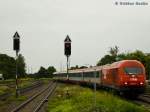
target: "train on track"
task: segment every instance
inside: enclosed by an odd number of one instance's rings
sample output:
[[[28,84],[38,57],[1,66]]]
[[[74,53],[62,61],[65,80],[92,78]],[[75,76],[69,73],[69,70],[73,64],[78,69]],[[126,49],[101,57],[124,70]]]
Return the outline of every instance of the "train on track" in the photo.
[[[55,72],[54,75],[56,80],[70,82],[82,84],[91,84],[96,83],[99,87],[108,88],[116,91],[120,93],[130,94],[131,92],[136,95],[143,93],[145,89],[146,85],[146,78],[145,69],[142,63],[136,60],[124,60],[116,62],[109,64],[102,66],[98,66],[87,68],[81,69],[69,70],[68,74],[68,76],[66,72]]]

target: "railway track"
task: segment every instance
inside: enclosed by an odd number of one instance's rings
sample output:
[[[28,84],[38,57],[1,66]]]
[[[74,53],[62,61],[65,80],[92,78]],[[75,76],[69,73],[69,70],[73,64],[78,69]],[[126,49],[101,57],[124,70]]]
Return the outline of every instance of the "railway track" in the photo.
[[[19,88],[19,93],[22,94],[23,94],[36,88],[42,85],[44,83],[41,81],[38,81],[34,82],[29,86],[23,88]],[[0,100],[6,100],[8,97],[13,95],[13,94],[9,92],[1,95],[0,96]]]
[[[30,98],[21,104],[10,112],[38,112],[44,104],[45,103],[48,101],[48,97],[52,94],[55,89],[57,85],[57,83],[55,82],[51,82],[47,87],[40,91],[36,94],[34,95]]]
[[[150,109],[150,95],[144,94],[140,96],[136,99],[134,100],[133,101],[133,102],[139,105],[143,105],[148,108]]]

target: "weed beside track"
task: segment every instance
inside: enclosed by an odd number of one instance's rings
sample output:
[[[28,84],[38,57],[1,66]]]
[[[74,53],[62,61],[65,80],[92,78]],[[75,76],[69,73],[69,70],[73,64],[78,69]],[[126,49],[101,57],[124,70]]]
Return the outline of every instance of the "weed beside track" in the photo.
[[[96,105],[94,105],[94,91],[88,88],[84,88],[76,85],[72,85],[60,84],[58,88],[57,87],[56,92],[53,99],[49,102],[48,109],[49,112],[150,112],[148,109],[143,107],[144,106],[139,106],[130,102],[124,100],[117,96],[111,94],[105,91],[100,90],[96,92]]]

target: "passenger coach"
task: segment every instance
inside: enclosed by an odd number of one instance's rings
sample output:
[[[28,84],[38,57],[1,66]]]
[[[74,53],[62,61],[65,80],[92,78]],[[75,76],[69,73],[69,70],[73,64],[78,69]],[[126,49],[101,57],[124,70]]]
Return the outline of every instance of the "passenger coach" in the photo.
[[[68,78],[66,72],[55,72],[54,74],[56,79],[66,81],[73,82],[90,84],[95,83],[100,86],[103,87],[112,89],[116,90],[120,92],[130,92],[132,91],[138,93],[143,93],[146,85],[146,80],[145,69],[142,63],[136,60],[124,60],[110,64],[102,66],[98,66],[89,68],[72,70],[70,70],[69,69]]]

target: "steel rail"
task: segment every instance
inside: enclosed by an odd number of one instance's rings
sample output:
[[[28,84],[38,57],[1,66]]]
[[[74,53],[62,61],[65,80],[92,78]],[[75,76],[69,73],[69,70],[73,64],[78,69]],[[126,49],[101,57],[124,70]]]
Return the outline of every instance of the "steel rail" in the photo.
[[[42,85],[44,83],[40,81],[37,82],[35,82],[30,85],[30,86],[22,88],[19,88],[19,94],[23,94],[31,90],[32,89],[34,89]],[[6,93],[5,93],[1,95],[0,96],[0,100],[6,100],[8,97],[14,95],[12,93],[8,92]]]
[[[140,96],[137,100],[141,101],[150,105],[150,96],[146,95],[142,95],[144,96]]]
[[[53,89],[52,87],[46,97],[43,98],[43,99],[37,107],[33,112],[38,112],[44,104],[44,103],[48,101],[49,96],[52,95],[52,94],[56,88],[57,87],[57,83],[56,82],[54,86],[53,87]]]
[[[146,95],[142,95],[137,98],[133,100],[129,100],[135,104],[140,105],[142,105],[149,109],[150,109],[150,96]]]
[[[53,85],[53,82],[52,82],[47,86],[49,87],[47,87],[33,96],[21,104],[16,108],[11,111],[12,112],[17,112],[29,103],[33,100],[44,92]]]

